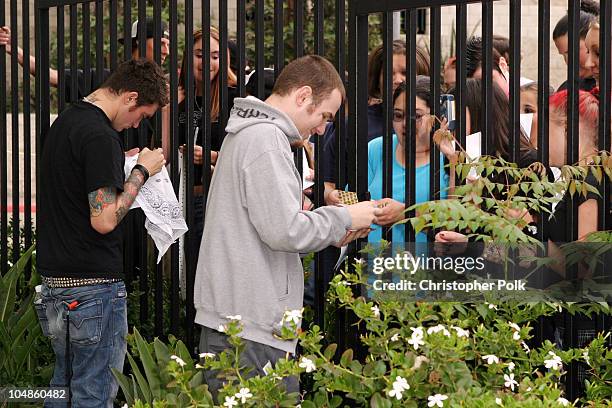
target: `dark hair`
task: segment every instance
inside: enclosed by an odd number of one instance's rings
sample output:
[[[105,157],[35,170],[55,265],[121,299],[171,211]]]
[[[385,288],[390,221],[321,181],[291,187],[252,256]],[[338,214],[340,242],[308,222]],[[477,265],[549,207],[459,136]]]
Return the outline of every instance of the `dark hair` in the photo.
[[[500,35],[494,34],[492,41],[494,49],[496,49],[500,55],[505,58],[507,63],[510,64],[510,42],[509,38]]]
[[[538,83],[534,81],[532,81],[520,86],[520,92],[537,92],[538,90]],[[549,85],[549,95],[551,95],[555,92],[553,87]]]
[[[134,59],[120,63],[114,71],[101,87],[108,89],[115,94],[119,95],[124,92],[138,92],[137,106],[150,105],[157,104],[160,108],[168,104],[169,100],[169,94],[168,83],[163,71],[155,62],[144,58],[139,59]]]
[[[580,39],[584,40],[588,32],[592,22],[597,20],[596,15],[586,12],[581,10],[579,18],[579,33]],[[568,14],[566,14],[558,21],[553,31],[552,37],[554,41],[555,40],[568,34],[569,18]]]
[[[489,139],[493,141],[496,153],[505,160],[510,160],[510,145],[509,100],[504,92],[497,84],[493,82],[493,100],[490,107],[491,119],[495,125],[491,129],[493,133]],[[479,79],[468,78],[466,82],[464,93],[465,103],[470,113],[471,133],[482,132],[484,119],[482,113],[482,81]],[[521,130],[520,137],[520,147],[521,157],[533,149],[525,136]]]
[[[481,37],[473,36],[468,39],[466,45],[465,54],[467,77],[470,78],[474,75],[475,71],[482,66],[483,58],[483,42]],[[493,68],[502,73],[499,64],[501,56],[497,49],[493,47],[492,51],[493,57]]]
[[[381,88],[380,79],[382,74],[384,63],[384,52],[383,45],[378,45],[370,54],[368,61],[368,96],[372,98],[381,98],[383,93]],[[416,71],[417,75],[429,75],[430,71],[430,62],[428,53],[423,49],[417,45],[416,50]],[[406,45],[404,40],[399,39],[393,41],[392,48],[393,55],[406,55]]]
[[[415,96],[423,100],[428,108],[432,109],[432,99],[430,81],[430,77],[423,75],[419,75],[416,77],[415,90]],[[393,96],[393,105],[401,95],[407,90],[407,86],[406,82],[402,82],[395,90]]]
[[[218,72],[216,76],[211,79],[210,88],[211,86],[210,105],[210,116],[212,120],[216,120],[220,112],[220,92],[221,72]],[[184,53],[181,65],[181,69],[178,80],[178,86],[184,89],[186,88],[187,62],[186,60],[188,56]],[[229,86],[237,86],[237,78],[231,67],[231,57],[227,69],[227,82]],[[219,43],[220,39],[220,35],[218,29],[212,26],[210,28],[210,37],[214,39]],[[204,38],[203,37],[203,29],[198,29],[193,34],[193,44]],[[228,58],[230,55],[229,50],[228,52]]]
[[[314,105],[318,105],[336,89],[341,93],[343,102],[346,98],[345,88],[338,73],[333,65],[326,59],[317,55],[308,55],[294,60],[284,67],[277,79],[272,92],[275,94],[283,96],[288,94],[295,89],[304,86],[309,86],[312,88]]]

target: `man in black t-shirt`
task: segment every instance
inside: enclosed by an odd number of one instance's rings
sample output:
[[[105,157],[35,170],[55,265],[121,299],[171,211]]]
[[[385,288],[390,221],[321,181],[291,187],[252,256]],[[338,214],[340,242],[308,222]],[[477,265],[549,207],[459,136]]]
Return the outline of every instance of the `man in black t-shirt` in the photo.
[[[148,177],[160,171],[165,162],[161,149],[154,150],[143,149],[131,174],[125,180],[123,144],[118,132],[131,127],[137,127],[144,118],[152,116],[158,109],[168,103],[167,83],[162,70],[153,62],[142,59],[122,63],[101,88],[64,110],[50,128],[43,149],[41,161],[40,194],[38,202],[38,231],[37,266],[43,280],[42,289],[34,304],[44,335],[50,338],[57,357],[51,387],[69,387],[73,406],[111,406],[118,388],[110,369],[122,370],[126,347],[125,337],[127,333],[126,290],[123,281],[123,239],[119,226]]]

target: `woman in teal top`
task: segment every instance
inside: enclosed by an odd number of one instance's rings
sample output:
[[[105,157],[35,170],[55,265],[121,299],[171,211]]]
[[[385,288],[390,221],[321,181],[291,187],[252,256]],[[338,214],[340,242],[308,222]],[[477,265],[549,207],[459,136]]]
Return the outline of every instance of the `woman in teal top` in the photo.
[[[383,198],[382,191],[384,170],[383,165],[383,138],[379,137],[369,142],[368,147],[368,187],[372,200],[377,200],[380,204],[384,205],[383,214],[377,217],[375,229],[369,234],[368,239],[369,243],[378,243],[382,238],[397,243],[404,242],[404,223],[392,228],[392,236],[382,237],[382,226],[390,226],[404,218],[405,180],[405,98],[406,86],[403,82],[396,90],[393,97],[394,104],[393,125],[395,132],[393,136],[393,165],[392,198]],[[430,116],[431,106],[430,78],[426,76],[417,76],[416,81],[416,190],[415,203],[430,201],[430,136],[434,117]],[[443,157],[440,156],[440,198],[446,198],[450,179],[444,170]],[[454,149],[450,143],[442,143],[440,148],[443,153],[449,156],[454,154]],[[416,242],[427,242],[426,234],[422,232],[416,235]]]

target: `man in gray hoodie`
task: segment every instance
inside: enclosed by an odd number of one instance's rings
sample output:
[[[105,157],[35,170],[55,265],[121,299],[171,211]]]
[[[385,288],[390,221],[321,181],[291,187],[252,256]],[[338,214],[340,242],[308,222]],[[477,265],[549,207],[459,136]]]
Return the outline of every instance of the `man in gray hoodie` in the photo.
[[[272,94],[265,102],[253,97],[235,99],[211,184],[206,211],[206,218],[195,279],[194,298],[196,313],[195,322],[202,326],[200,352],[218,353],[229,347],[223,326],[231,319],[240,319],[243,329],[241,335],[246,344],[241,363],[253,369],[249,375],[264,374],[263,367],[295,352],[297,340],[282,340],[278,336],[286,311],[300,311],[303,305],[303,271],[299,253],[318,251],[331,245],[343,245],[357,238],[365,237],[378,210],[373,202],[363,202],[349,206],[328,206],[309,211],[302,211],[302,180],[294,164],[291,148],[313,134],[323,135],[327,122],[332,121],[345,96],[344,86],[333,65],[320,56],[305,56],[286,65],[277,80]],[[213,372],[204,374],[212,392],[223,385]],[[289,392],[298,391],[297,378],[284,380]]]

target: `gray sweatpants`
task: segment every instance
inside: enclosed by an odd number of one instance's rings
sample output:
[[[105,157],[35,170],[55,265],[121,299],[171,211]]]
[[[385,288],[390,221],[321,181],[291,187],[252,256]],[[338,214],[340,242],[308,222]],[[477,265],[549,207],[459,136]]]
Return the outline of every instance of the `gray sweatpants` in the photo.
[[[247,378],[258,375],[265,376],[263,368],[269,361],[273,367],[279,359],[286,357],[286,352],[267,345],[244,339],[245,348],[240,357],[240,363],[242,367],[248,367],[252,370],[246,374],[242,374]],[[201,353],[213,353],[218,354],[224,350],[232,348],[226,335],[220,332],[210,328],[202,326],[199,347]],[[218,371],[204,371],[204,377],[215,400],[217,399],[217,392],[222,386],[222,379],[217,378]],[[282,378],[288,393],[299,392],[299,378],[293,376]]]

